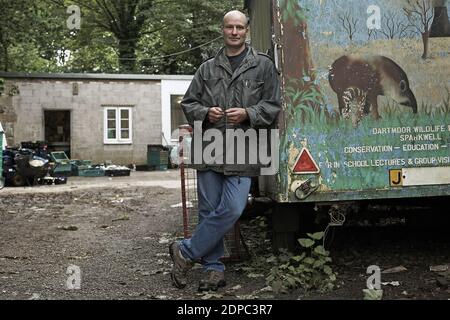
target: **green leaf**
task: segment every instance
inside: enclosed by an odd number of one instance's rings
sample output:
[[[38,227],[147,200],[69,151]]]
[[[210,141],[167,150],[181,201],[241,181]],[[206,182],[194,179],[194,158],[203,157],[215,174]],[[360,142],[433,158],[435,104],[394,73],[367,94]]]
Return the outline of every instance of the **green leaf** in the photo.
[[[279,269],[285,270],[286,269],[289,267],[289,264],[283,264],[279,266]]]
[[[295,280],[289,277],[286,279],[290,286],[291,287],[295,287]]]
[[[317,246],[314,250],[314,252],[318,254],[323,256],[327,256],[328,254],[328,253],[324,248],[323,246]]]
[[[273,282],[271,286],[272,286],[273,290],[277,293],[283,290],[283,285],[281,281],[277,280]]]
[[[300,238],[302,239],[298,239],[298,241],[302,247],[308,248],[314,245],[314,241],[310,239]]]
[[[303,253],[299,256],[293,256],[292,259],[297,262],[300,262],[306,255],[307,254]]]
[[[365,300],[382,300],[383,292],[383,290],[369,289],[363,289],[364,299]]]
[[[318,232],[313,234],[309,233],[307,234],[309,237],[315,240],[321,240],[323,238],[324,234],[324,232]]]
[[[315,261],[314,259],[310,257],[306,257],[304,260],[304,263],[312,265],[312,263],[313,265]]]
[[[324,264],[324,261],[320,260],[316,260],[313,265],[314,269],[315,267],[316,269]]]
[[[324,270],[325,274],[329,275],[330,276],[331,276],[333,272],[332,271],[331,267],[327,266],[324,266]]]

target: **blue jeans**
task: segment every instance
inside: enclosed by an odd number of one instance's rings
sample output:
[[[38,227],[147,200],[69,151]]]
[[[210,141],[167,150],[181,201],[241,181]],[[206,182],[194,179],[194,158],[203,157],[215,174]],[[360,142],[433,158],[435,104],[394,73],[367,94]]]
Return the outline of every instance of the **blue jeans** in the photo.
[[[205,270],[212,270],[224,272],[225,268],[224,264],[219,260],[224,254],[224,248],[223,241],[224,235],[232,229],[245,208],[247,201],[251,183],[251,178],[247,177],[228,176],[212,171],[197,171],[197,186],[199,214],[199,219],[198,224],[191,238],[180,241],[180,249],[183,256],[192,260],[202,259],[202,264]]]

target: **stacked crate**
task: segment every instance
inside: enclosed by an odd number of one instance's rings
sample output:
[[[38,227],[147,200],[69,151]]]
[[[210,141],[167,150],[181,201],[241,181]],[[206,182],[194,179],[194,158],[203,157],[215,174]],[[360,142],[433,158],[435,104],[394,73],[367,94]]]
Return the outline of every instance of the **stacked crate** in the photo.
[[[169,153],[168,149],[165,147],[161,145],[148,145],[147,156],[147,161],[148,169],[153,171],[155,170],[160,171],[164,171],[168,169]]]
[[[67,156],[64,151],[54,151],[56,152],[51,152],[50,155],[51,159],[56,165],[53,170],[53,175],[56,176],[70,176],[72,171],[72,166],[70,160]]]

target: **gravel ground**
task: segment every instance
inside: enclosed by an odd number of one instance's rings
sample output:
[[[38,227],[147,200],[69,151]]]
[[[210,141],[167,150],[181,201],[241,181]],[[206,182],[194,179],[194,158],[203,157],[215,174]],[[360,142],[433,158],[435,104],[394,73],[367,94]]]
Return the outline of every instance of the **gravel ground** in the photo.
[[[215,295],[197,293],[197,283],[203,273],[198,266],[190,273],[189,284],[183,291],[171,287],[169,271],[171,266],[167,243],[182,236],[181,209],[173,206],[181,202],[177,172],[157,175],[137,174],[134,178],[114,179],[73,180],[66,186],[43,186],[31,188],[6,188],[0,191],[0,299],[206,299],[211,298],[238,299],[265,298],[282,299],[362,299],[368,275],[366,271],[369,265],[378,265],[383,270],[396,267],[402,271],[382,274],[383,290],[383,299],[450,299],[449,276],[450,255],[448,225],[437,229],[420,229],[403,226],[380,227],[358,226],[336,229],[329,234],[333,237],[329,247],[333,261],[333,268],[338,274],[335,290],[324,294],[299,290],[286,294],[264,293],[260,291],[266,286],[264,277],[249,278],[245,268],[252,265],[252,261],[246,260],[227,264],[227,286]],[[245,239],[252,246],[261,246],[250,221],[242,221],[242,228]],[[70,276],[67,272],[70,266],[76,266],[81,273],[80,289],[69,290],[67,281]],[[441,273],[430,271],[430,267],[440,266]]]

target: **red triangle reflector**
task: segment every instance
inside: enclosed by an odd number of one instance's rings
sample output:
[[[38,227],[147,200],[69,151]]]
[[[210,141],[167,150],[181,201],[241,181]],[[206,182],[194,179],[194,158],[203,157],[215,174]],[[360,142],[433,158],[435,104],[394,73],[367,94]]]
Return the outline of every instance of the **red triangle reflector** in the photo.
[[[303,174],[318,173],[321,171],[320,170],[310,153],[306,148],[303,148],[300,154],[294,167],[293,172],[299,174]]]

